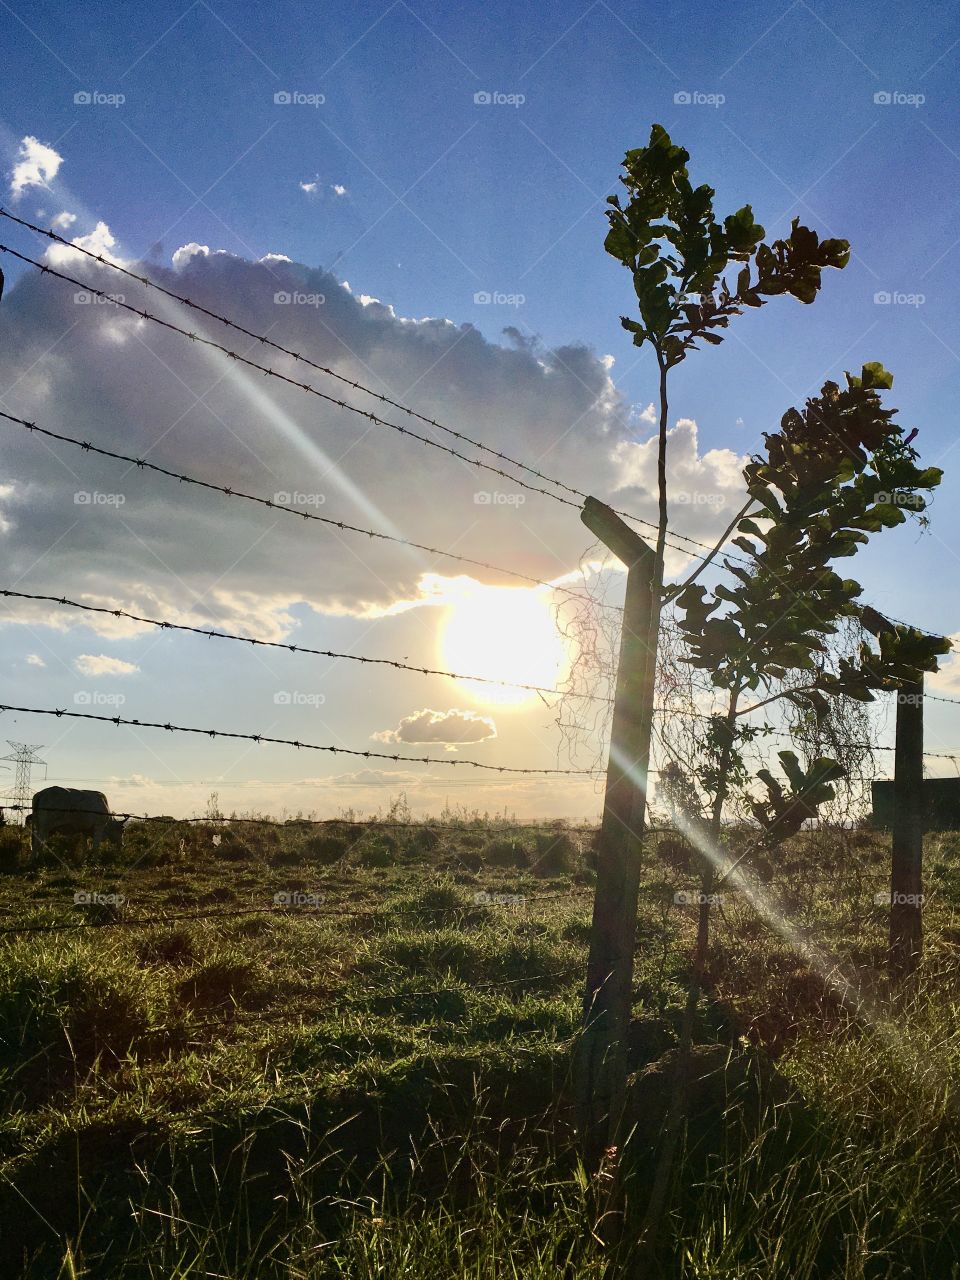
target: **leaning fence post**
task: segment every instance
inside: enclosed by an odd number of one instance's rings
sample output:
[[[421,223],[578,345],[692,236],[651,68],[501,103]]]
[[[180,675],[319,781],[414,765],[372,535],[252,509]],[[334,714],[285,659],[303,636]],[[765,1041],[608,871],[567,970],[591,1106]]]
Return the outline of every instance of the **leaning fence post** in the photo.
[[[904,684],[898,689],[895,749],[894,808],[892,827],[891,884],[889,928],[889,972],[894,981],[907,977],[916,969],[922,954],[922,848],[924,824],[923,783],[923,676],[919,681]]]
[[[605,1150],[615,1137],[626,1099],[627,1039],[631,1014],[633,966],[640,871],[640,856],[647,788],[655,654],[652,579],[655,555],[652,549],[606,505],[588,497],[580,516],[584,523],[627,567],[628,571],[602,823],[599,835],[597,876],[583,1012],[583,1024],[576,1065],[578,1124],[585,1166],[596,1171]]]

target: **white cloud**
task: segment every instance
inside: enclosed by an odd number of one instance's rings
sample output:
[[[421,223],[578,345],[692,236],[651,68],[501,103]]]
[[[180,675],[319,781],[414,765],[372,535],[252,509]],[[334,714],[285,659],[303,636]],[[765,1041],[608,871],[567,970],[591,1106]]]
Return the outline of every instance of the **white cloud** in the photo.
[[[111,253],[117,242],[108,225],[102,221],[98,221],[92,231],[86,235],[74,237],[70,246],[55,244],[51,245],[46,254],[47,260],[54,265],[62,265],[71,263],[76,259],[82,259],[88,263],[77,250],[84,250],[95,255],[100,255],[108,262],[124,265],[124,260]]]
[[[960,694],[960,631],[948,637],[954,645],[951,653],[939,659],[941,670],[934,675],[927,677],[927,683],[930,692],[936,692],[946,694]]]
[[[54,290],[36,275],[20,276],[3,301],[9,332],[0,352],[0,386],[16,383],[5,407],[40,425],[263,497],[288,492],[290,509],[397,535],[554,582],[574,573],[590,541],[573,509],[525,492],[503,477],[470,468],[403,436],[143,320],[124,318],[121,323],[144,341],[106,342],[107,307],[75,307],[70,289]],[[462,566],[389,543],[366,540],[150,474],[71,453],[78,480],[65,491],[51,484],[48,457],[19,449],[12,432],[0,434],[0,474],[19,476],[13,491],[0,491],[0,540],[12,578],[42,561],[46,581],[79,599],[156,617],[285,638],[312,614],[376,617],[401,602],[433,603],[426,574],[454,578]],[[143,268],[160,284],[182,291],[179,273],[189,262],[190,294],[207,306],[343,375],[408,401],[417,411],[485,441],[647,519],[655,519],[656,450],[630,417],[630,409],[598,355],[582,345],[525,349],[489,341],[474,326],[449,319],[403,319],[353,282],[353,293],[328,272],[293,262],[254,263],[191,241],[173,254],[173,267],[151,262]],[[695,425],[687,422],[670,432],[670,482],[733,498],[739,458],[727,449],[700,455]],[[16,620],[66,630],[82,625],[114,639],[139,632],[125,621],[24,604]],[[325,375],[203,323],[211,337],[338,398],[340,391]],[[174,306],[89,263],[100,286],[189,329],[195,324]],[[723,529],[730,508],[672,504],[671,515],[681,530],[701,537]],[[71,502],[72,489],[125,494],[123,507]],[[322,304],[277,306],[278,291],[324,299]],[[474,570],[472,576],[489,585],[517,585],[497,570]],[[478,491],[500,495],[479,506]],[[379,416],[405,424],[392,410]]]
[[[658,416],[654,403],[650,401],[644,409],[637,411],[634,405],[633,417],[635,421],[644,423],[652,426],[656,426],[658,421]]]
[[[318,181],[312,181],[310,182],[300,182],[299,186],[302,191],[308,194],[315,194],[318,189]]]
[[[54,230],[68,230],[77,220],[77,215],[67,211],[63,211],[54,217],[51,224]]]
[[[207,257],[210,253],[209,246],[200,244],[196,242],[189,242],[176,250],[172,256],[172,266],[175,271],[180,271],[197,256]]]
[[[10,189],[14,199],[18,198],[29,187],[46,187],[55,177],[64,159],[51,147],[42,143],[34,136],[25,136],[20,143],[17,162],[12,171]]]
[[[258,261],[262,263],[280,262],[289,263],[292,261],[287,255],[270,252],[262,256]]]
[[[74,661],[74,667],[83,675],[93,677],[104,675],[114,675],[118,676],[127,675],[139,672],[140,668],[135,664],[105,655],[81,654]]]
[[[381,731],[372,735],[374,740],[387,743],[433,743],[456,744],[476,743],[497,737],[496,726],[492,718],[467,710],[452,709],[445,712],[423,709],[401,719],[396,729]]]
[[[40,668],[46,667],[46,664],[42,657],[34,653],[30,653],[26,655],[26,664]]]
[[[332,189],[335,195],[339,197],[347,194],[347,189],[342,184],[333,184]]]

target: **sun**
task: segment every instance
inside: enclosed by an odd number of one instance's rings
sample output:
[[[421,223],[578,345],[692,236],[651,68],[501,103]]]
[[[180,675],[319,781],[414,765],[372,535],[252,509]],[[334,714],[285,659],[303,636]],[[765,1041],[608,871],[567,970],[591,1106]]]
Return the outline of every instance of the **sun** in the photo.
[[[548,595],[544,591],[471,585],[462,589],[451,603],[441,634],[441,651],[444,665],[454,672],[550,688],[556,687],[567,664],[566,646],[557,626]],[[460,687],[478,702],[502,706],[520,706],[538,700],[537,693],[464,680]]]

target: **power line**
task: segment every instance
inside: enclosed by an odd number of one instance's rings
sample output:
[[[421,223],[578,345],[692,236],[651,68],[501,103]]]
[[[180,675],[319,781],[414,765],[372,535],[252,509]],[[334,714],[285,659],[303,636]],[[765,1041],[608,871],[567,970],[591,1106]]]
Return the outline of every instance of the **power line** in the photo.
[[[141,470],[148,470],[185,484],[192,485],[251,502],[296,518],[317,522],[344,532],[355,533],[370,538],[408,547],[475,567],[505,574],[533,585],[541,586],[564,595],[622,613],[622,607],[594,600],[588,595],[496,564],[446,551],[397,536],[357,526],[309,511],[301,511],[269,499],[172,470],[140,458],[104,448],[78,438],[63,434],[0,410],[0,417],[33,433],[75,446],[83,451],[131,464]]]
[[[601,776],[603,771],[579,769],[525,768],[496,765],[464,759],[404,756],[396,754],[315,744],[267,735],[175,725],[171,723],[154,722],[59,709],[42,709],[0,704],[0,712],[9,711],[22,713],[81,719],[142,728],[153,728],[208,737],[247,740],[259,743],[291,746],[301,749],[373,759],[381,759],[404,763],[440,764],[452,766],[462,765],[472,768],[505,774],[564,776]]]
[[[612,703],[613,699],[602,695],[586,693],[568,693],[561,689],[419,666],[399,660],[358,655],[263,639],[163,620],[152,619],[117,608],[89,605],[64,597],[0,589],[0,596],[52,603],[77,609],[126,619],[163,629],[180,631],[212,638],[231,640],[254,646],[277,648],[291,652],[374,665],[382,665],[419,674],[437,676],[562,697],[570,696],[586,700]]]

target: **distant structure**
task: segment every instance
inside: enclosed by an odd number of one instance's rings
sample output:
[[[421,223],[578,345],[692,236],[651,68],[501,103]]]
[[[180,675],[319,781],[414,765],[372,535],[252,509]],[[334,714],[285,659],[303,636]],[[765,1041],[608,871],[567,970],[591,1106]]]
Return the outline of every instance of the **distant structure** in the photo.
[[[923,826],[926,831],[945,831],[960,830],[960,778],[926,778],[922,783]],[[895,808],[894,783],[891,779],[872,782],[873,820],[879,828],[891,828]]]
[[[17,765],[11,801],[21,826],[25,821],[27,807],[31,800],[31,774],[33,765],[42,765],[46,770],[46,763],[35,754],[43,744],[27,744],[8,740],[8,744],[14,749],[12,754],[0,759],[13,762]]]

